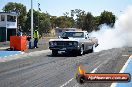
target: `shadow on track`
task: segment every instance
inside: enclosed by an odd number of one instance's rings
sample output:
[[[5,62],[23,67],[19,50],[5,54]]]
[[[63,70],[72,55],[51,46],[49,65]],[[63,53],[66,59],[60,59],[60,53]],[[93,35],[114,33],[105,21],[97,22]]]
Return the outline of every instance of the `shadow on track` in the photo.
[[[72,53],[59,53],[59,54],[55,56],[51,54],[47,55],[49,57],[77,57],[77,55]]]

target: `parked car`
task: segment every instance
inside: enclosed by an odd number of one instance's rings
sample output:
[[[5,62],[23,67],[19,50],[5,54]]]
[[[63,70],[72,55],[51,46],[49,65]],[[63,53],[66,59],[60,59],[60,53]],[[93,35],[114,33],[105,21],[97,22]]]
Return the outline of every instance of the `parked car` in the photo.
[[[97,47],[98,45],[98,40],[94,37],[90,37],[88,36],[88,32],[86,31],[68,31],[64,32],[58,39],[50,39],[49,42],[49,49],[52,50],[52,55],[54,55],[54,56],[58,54],[58,51],[62,51],[69,52],[69,53],[74,52],[74,54],[81,55],[83,55],[85,51],[86,52],[93,52],[94,47]]]

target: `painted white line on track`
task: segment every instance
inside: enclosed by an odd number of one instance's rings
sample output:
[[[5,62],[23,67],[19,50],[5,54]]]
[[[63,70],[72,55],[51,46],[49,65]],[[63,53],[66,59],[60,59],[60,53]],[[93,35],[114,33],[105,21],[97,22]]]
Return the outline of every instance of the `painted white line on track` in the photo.
[[[65,86],[73,80],[75,78],[72,78],[64,84],[59,87],[64,87]]]
[[[128,64],[131,60],[132,59],[132,55],[131,55],[123,67],[120,71],[119,73],[123,73],[128,65]],[[112,83],[110,87],[116,87],[117,83]]]
[[[128,55],[121,55],[125,57],[130,56]]]
[[[75,78],[71,78],[71,79],[67,81],[67,82],[60,86],[60,87],[64,87],[65,86],[73,80]],[[93,73],[97,71],[96,70],[103,64],[101,64],[92,71],[89,73]],[[76,84],[72,87],[77,87],[78,84]]]
[[[99,66],[94,69],[91,73],[97,72],[96,71],[102,64],[99,65]]]

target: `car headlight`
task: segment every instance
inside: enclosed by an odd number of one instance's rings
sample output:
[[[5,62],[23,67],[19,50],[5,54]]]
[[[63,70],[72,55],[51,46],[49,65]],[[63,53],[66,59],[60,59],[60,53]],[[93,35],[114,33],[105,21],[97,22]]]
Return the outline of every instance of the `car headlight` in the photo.
[[[53,41],[49,42],[49,45],[52,46],[56,46],[57,44],[57,42],[51,42]]]
[[[53,42],[53,43],[56,47],[57,43],[57,42]]]
[[[73,43],[71,42],[67,43],[70,45],[73,45]]]
[[[53,42],[49,42],[49,45],[52,46],[54,45]]]
[[[73,42],[74,47],[75,46],[78,46],[78,42]]]

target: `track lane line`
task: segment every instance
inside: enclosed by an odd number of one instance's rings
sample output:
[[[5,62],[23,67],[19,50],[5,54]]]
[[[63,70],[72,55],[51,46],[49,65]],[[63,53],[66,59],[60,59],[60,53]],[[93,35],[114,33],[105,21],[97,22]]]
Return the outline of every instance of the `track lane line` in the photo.
[[[67,81],[67,82],[60,86],[60,87],[64,87],[65,86],[73,80],[75,78],[71,78],[71,79]]]

